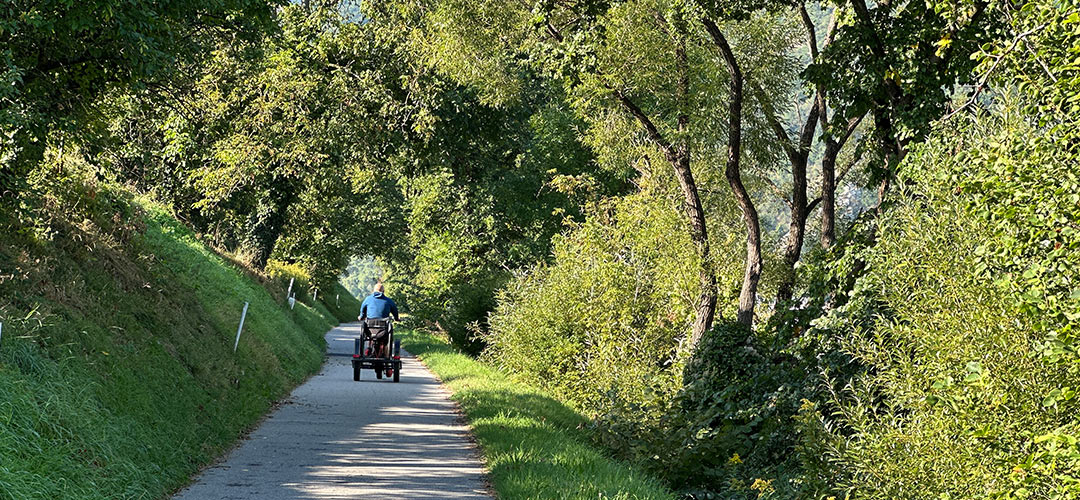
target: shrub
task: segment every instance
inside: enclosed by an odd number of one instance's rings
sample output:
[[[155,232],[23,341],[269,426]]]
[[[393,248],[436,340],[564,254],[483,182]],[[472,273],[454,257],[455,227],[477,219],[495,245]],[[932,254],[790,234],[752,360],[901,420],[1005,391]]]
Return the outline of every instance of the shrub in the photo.
[[[786,390],[779,379],[805,378],[805,372],[790,366],[763,374],[773,386],[762,382],[754,370],[769,367],[770,360],[755,361],[749,350],[732,348],[760,341],[739,327],[720,327],[706,335],[692,369],[687,368],[689,349],[685,344],[694,316],[694,301],[698,293],[697,255],[686,231],[678,196],[666,179],[644,179],[638,193],[605,200],[591,207],[586,220],[555,239],[553,262],[517,276],[500,294],[498,306],[491,317],[485,356],[506,371],[546,389],[593,420],[594,438],[621,456],[643,462],[682,491],[729,490],[731,475],[724,472],[733,453],[756,455],[750,448],[768,450],[769,458],[787,452],[794,442],[746,445],[761,430],[755,413],[776,402],[769,395]],[[737,212],[717,210],[711,228],[721,294],[717,323],[732,316],[741,278],[744,244]],[[773,411],[773,438],[782,435],[777,426],[794,424],[781,416],[786,407],[796,414],[801,403],[792,391],[791,404]],[[743,490],[758,495],[751,480]],[[768,281],[763,288],[766,297],[775,285]],[[728,431],[734,422],[746,433]],[[765,388],[752,395],[755,382]],[[750,399],[757,407],[745,408]]]
[[[536,382],[589,415],[598,416],[613,413],[657,416],[659,404],[678,388],[683,341],[693,320],[697,260],[679,213],[671,209],[668,199],[645,192],[605,202],[595,208],[594,216],[554,241],[554,264],[536,268],[520,276],[501,292],[499,304],[491,317],[486,356],[510,372]]]
[[[1080,456],[1076,436],[1080,434],[1080,406],[1074,392],[1080,384],[1080,366],[1075,337],[1080,311],[1080,180],[1075,169],[1077,154],[1060,146],[1064,137],[1051,129],[1034,127],[1019,107],[1008,102],[999,113],[948,123],[907,159],[906,187],[894,197],[894,205],[879,223],[877,244],[862,255],[868,265],[849,305],[835,312],[830,326],[844,325],[846,349],[868,370],[836,396],[840,429],[834,439],[834,459],[844,478],[838,485],[853,498],[1048,498],[1059,499],[1080,497]]]

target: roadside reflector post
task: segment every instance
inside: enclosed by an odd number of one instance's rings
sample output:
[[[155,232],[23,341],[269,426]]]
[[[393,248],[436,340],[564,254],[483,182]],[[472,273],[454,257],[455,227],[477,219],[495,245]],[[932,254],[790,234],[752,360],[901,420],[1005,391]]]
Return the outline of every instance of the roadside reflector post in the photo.
[[[238,328],[236,338],[234,345],[234,353],[236,352],[241,334],[244,322],[246,318],[246,314],[248,309],[249,303],[245,302],[242,313],[241,319]]]
[[[290,281],[286,295],[287,299],[291,299],[292,297],[292,289],[294,282],[295,278],[291,276]]]
[[[315,289],[314,292],[313,297],[313,301],[317,300],[318,289]]]
[[[295,303],[295,298],[294,296],[290,296],[288,299],[289,307],[291,311],[294,307]]]
[[[4,323],[0,322],[0,345],[2,345],[2,328],[3,324]]]

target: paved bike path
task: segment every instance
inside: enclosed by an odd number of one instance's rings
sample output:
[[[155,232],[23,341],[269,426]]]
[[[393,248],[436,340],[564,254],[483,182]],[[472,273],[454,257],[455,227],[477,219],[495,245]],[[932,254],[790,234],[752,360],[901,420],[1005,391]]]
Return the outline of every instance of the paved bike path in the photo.
[[[249,499],[269,500],[300,499],[487,499],[484,469],[478,454],[447,393],[432,374],[414,358],[403,353],[404,364],[399,383],[375,379],[372,369],[364,371],[360,382],[353,382],[348,354],[353,352],[353,339],[359,335],[359,325],[353,322],[331,330],[326,336],[329,355],[320,373],[294,390],[285,404],[271,414],[246,440],[226,456],[224,460],[202,472],[193,485],[175,495],[172,500]]]

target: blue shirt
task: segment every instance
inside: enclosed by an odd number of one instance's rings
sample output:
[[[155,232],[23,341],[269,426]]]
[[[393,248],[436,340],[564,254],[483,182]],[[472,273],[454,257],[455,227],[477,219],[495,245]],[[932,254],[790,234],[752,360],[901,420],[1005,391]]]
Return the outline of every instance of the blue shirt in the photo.
[[[370,318],[374,319],[387,318],[392,314],[395,320],[399,320],[397,306],[393,300],[386,296],[381,292],[375,292],[365,298],[362,304],[360,318]]]

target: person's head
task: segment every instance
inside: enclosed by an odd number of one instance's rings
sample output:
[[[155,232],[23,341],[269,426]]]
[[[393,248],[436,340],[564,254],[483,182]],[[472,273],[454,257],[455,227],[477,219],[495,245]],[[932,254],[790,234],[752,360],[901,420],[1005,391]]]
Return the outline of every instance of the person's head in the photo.
[[[373,286],[372,293],[384,293],[384,286],[380,281]]]

